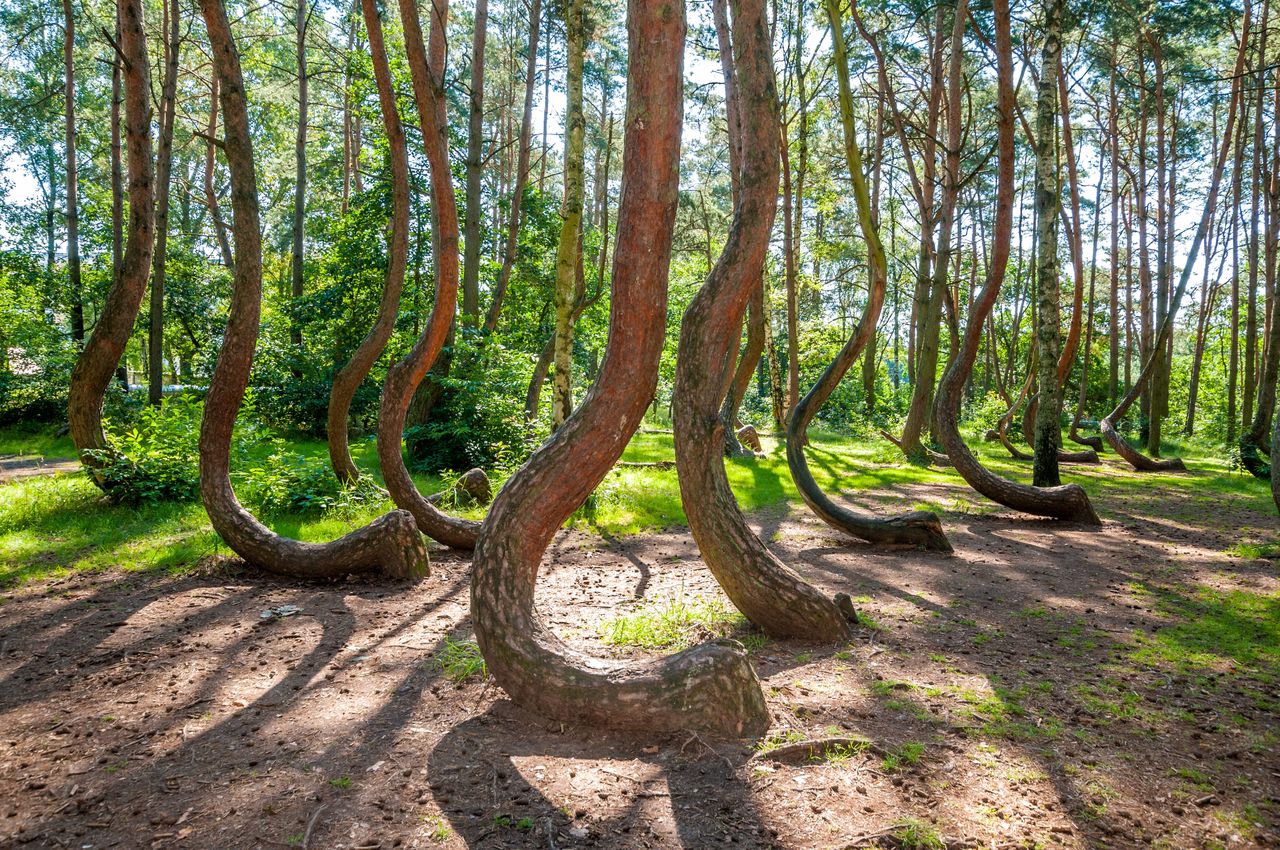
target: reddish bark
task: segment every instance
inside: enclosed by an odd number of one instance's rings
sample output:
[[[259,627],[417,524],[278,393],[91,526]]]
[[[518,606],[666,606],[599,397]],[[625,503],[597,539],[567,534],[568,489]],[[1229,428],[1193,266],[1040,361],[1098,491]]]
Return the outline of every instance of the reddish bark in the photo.
[[[406,468],[401,446],[407,412],[416,390],[436,360],[449,334],[456,307],[459,282],[459,223],[447,152],[447,130],[441,119],[442,81],[430,72],[419,18],[414,4],[400,4],[408,63],[431,177],[431,189],[437,236],[435,301],[429,318],[411,352],[388,370],[381,401],[377,447],[385,485],[394,502],[411,513],[424,533],[447,546],[462,549],[474,548],[480,523],[450,516],[432,505],[418,490]],[[440,30],[447,7],[432,3]],[[433,49],[443,53],[443,36],[438,47],[433,36]]]
[[[610,336],[599,378],[578,408],[502,489],[492,506],[475,549],[471,609],[476,637],[491,672],[516,702],[554,718],[615,727],[701,730],[729,735],[759,734],[767,728],[769,719],[758,680],[739,644],[726,641],[705,644],[669,657],[635,666],[576,654],[539,621],[534,609],[534,588],[542,556],[563,521],[585,500],[621,455],[655,391],[666,322],[667,278],[678,193],[685,21],[682,3],[657,4],[632,0],[629,7],[630,58],[622,199],[613,269]]]
[[[363,572],[381,572],[393,578],[416,578],[429,572],[426,546],[407,511],[393,511],[331,543],[312,544],[281,537],[261,523],[238,503],[228,475],[233,427],[247,386],[259,329],[262,288],[262,250],[256,178],[245,89],[239,59],[222,0],[201,0],[201,10],[208,29],[214,68],[219,77],[224,118],[225,149],[231,178],[236,264],[229,315],[222,348],[210,384],[200,435],[200,483],[202,499],[214,528],[233,551],[252,564],[270,572],[304,578],[328,578]]]
[[[128,238],[119,274],[113,281],[101,314],[73,370],[69,389],[68,414],[70,435],[83,460],[85,451],[108,449],[101,422],[103,397],[131,334],[146,287],[154,243],[153,172],[150,121],[150,79],[141,0],[118,0],[121,58],[124,82],[129,212]]]
[[[354,483],[361,473],[351,456],[348,444],[348,417],[352,399],[374,364],[381,355],[394,329],[406,270],[409,245],[409,184],[407,150],[403,128],[397,109],[394,89],[380,21],[376,7],[371,0],[362,0],[370,51],[391,161],[392,191],[392,212],[391,231],[388,243],[388,267],[376,321],[347,363],[334,377],[329,402],[327,431],[330,460],[337,477],[345,483]]]
[[[1008,0],[995,0],[994,7],[997,63],[998,109],[998,180],[991,255],[986,283],[974,303],[957,357],[949,364],[940,384],[935,405],[935,416],[941,441],[956,469],[975,490],[993,500],[1020,511],[1093,525],[1101,525],[1083,488],[1075,484],[1038,488],[1007,480],[986,469],[970,451],[960,435],[958,421],[963,386],[971,373],[981,339],[982,329],[998,298],[1008,264],[1011,243],[1014,194],[1014,158],[1015,101],[1011,28]]]
[[[691,531],[707,564],[734,604],[752,621],[774,637],[800,637],[822,641],[842,640],[849,635],[849,626],[839,608],[777,559],[748,527],[727,480],[723,462],[724,424],[718,413],[732,377],[732,367],[745,307],[762,272],[776,211],[779,170],[777,141],[779,137],[778,107],[763,0],[742,0],[734,5],[733,44],[744,139],[740,197],[724,249],[707,280],[688,307],[682,321],[673,398],[673,430],[682,499]]]

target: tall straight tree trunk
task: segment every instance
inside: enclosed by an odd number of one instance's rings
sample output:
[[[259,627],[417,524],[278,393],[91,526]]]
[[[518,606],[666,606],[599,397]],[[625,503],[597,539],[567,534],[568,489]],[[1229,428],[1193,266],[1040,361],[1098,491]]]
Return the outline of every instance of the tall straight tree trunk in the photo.
[[[1245,327],[1243,361],[1242,414],[1241,421],[1245,433],[1252,428],[1257,381],[1258,339],[1257,302],[1261,248],[1260,227],[1262,200],[1262,175],[1264,158],[1265,128],[1264,108],[1266,91],[1267,48],[1270,0],[1264,0],[1261,9],[1256,70],[1252,152],[1251,163],[1250,219],[1248,238],[1248,286],[1245,304]]]
[[[86,451],[108,449],[101,418],[104,394],[130,338],[145,291],[154,238],[154,218],[148,58],[141,0],[117,0],[117,10],[121,32],[120,45],[125,101],[129,212],[128,236],[119,277],[112,283],[103,308],[73,370],[68,391],[68,416],[70,436],[82,460],[93,467],[97,462],[85,456]]]
[[[122,61],[118,55],[112,55],[112,86],[110,115],[111,135],[111,152],[110,165],[112,205],[111,210],[112,257],[112,286],[116,285],[122,275],[124,244],[124,201],[123,148],[121,128],[122,82]],[[127,368],[122,361],[116,369],[116,376],[125,392],[129,389]],[[115,22],[115,44],[120,45],[120,29],[119,12],[116,8],[113,15]]]
[[[575,273],[577,267],[579,234],[582,226],[585,166],[585,120],[583,106],[583,71],[585,44],[585,0],[569,0],[566,23],[568,63],[566,81],[566,94],[563,220],[556,262],[556,337],[552,391],[552,426],[557,429],[562,425],[572,409],[571,365],[573,338],[573,312]]]
[[[542,107],[542,123],[540,167],[538,182],[538,190],[540,194],[544,192],[548,154],[549,103],[551,68],[551,28],[549,19],[545,32],[545,41],[544,52],[545,60],[544,69]]]
[[[306,33],[308,24],[309,0],[295,0],[296,6],[295,29],[295,50],[298,85],[298,115],[295,140],[295,178],[292,221],[291,295],[295,303],[304,295],[304,226],[307,178],[307,141],[309,117],[309,96],[308,89],[309,75],[306,51]],[[302,356],[302,337],[300,319],[295,315],[290,322],[290,340],[300,364]],[[300,370],[295,366],[295,375]]]
[[[1039,347],[1038,406],[1035,423],[1033,482],[1036,487],[1060,486],[1058,454],[1061,439],[1060,424],[1062,395],[1058,372],[1060,348],[1060,324],[1058,238],[1061,203],[1057,163],[1057,135],[1059,71],[1061,61],[1063,0],[1046,0],[1036,121],[1036,204],[1038,251],[1036,262],[1037,291],[1037,343]]]
[[[1232,270],[1230,300],[1229,352],[1227,394],[1227,441],[1229,445],[1235,443],[1239,429],[1238,402],[1240,346],[1239,342],[1240,290],[1240,272],[1239,241],[1240,215],[1234,211],[1231,217],[1231,236]],[[1247,100],[1241,104],[1241,129],[1236,146],[1232,183],[1232,210],[1237,211],[1241,210],[1245,137],[1248,124],[1249,104]]]
[[[541,14],[541,0],[533,0],[530,8],[528,52],[526,61],[523,110],[519,133],[519,149],[508,217],[507,230],[500,271],[485,321],[485,331],[492,333],[497,327],[502,305],[517,258],[519,234],[522,218],[524,192],[530,169],[532,118]]]
[[[485,63],[488,11],[488,0],[476,0],[471,63],[471,82],[469,96],[469,109],[468,142],[466,164],[466,201],[463,237],[464,243],[462,290],[462,312],[464,324],[475,327],[479,325],[479,270],[482,236],[481,231],[482,205],[483,151]]]
[[[1110,406],[1114,407],[1119,397],[1119,368],[1120,346],[1119,319],[1120,310],[1119,297],[1119,225],[1118,221],[1119,197],[1119,140],[1116,74],[1110,74],[1108,86],[1108,125],[1111,142],[1109,162],[1110,190],[1109,200],[1110,224],[1109,277],[1109,359],[1108,397]],[[1113,67],[1117,60],[1117,36],[1113,36],[1110,49],[1111,61]]]
[[[161,402],[163,392],[164,362],[164,301],[171,188],[172,182],[173,142],[176,114],[177,81],[179,65],[179,9],[177,4],[164,1],[164,52],[165,68],[161,96],[159,138],[156,167],[156,208],[155,217],[156,237],[150,293],[148,346],[149,358],[148,402],[157,407]]]
[[[81,278],[81,263],[78,228],[78,197],[77,136],[76,125],[74,43],[75,37],[75,24],[72,0],[63,0],[64,22],[64,115],[66,155],[65,171],[66,183],[66,209],[68,276],[71,306],[71,327],[73,341],[82,344],[85,338],[84,297]]]

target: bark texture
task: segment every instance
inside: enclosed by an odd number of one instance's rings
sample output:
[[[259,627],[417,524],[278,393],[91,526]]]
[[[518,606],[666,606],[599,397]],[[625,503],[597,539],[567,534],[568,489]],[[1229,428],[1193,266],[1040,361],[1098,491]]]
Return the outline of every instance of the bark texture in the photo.
[[[731,640],[705,644],[663,659],[631,666],[573,652],[541,623],[534,608],[534,588],[542,556],[559,526],[589,495],[621,455],[655,391],[666,320],[667,279],[678,192],[685,22],[683,4],[631,0],[628,15],[630,58],[622,199],[613,269],[610,337],[599,377],[578,409],[503,487],[488,514],[474,555],[471,610],[477,641],[496,680],[519,704],[560,720],[615,727],[664,730],[691,729],[732,736],[761,734],[770,723],[763,692],[742,648]]]
[[[1057,156],[1058,77],[1061,60],[1063,0],[1048,0],[1045,5],[1045,35],[1042,49],[1036,120],[1037,127],[1035,209],[1037,222],[1038,252],[1036,260],[1037,306],[1037,340],[1040,352],[1038,375],[1038,405],[1035,417],[1033,481],[1038,488],[1061,485],[1057,453],[1062,442],[1060,425],[1062,398],[1057,363],[1061,352],[1058,240],[1061,203]]]
[[[837,641],[849,636],[849,625],[835,602],[825,597],[772,554],[747,525],[728,482],[723,462],[724,426],[719,413],[731,379],[744,310],[763,268],[777,206],[779,118],[769,39],[762,0],[741,0],[733,5],[733,44],[744,139],[740,195],[726,244],[714,268],[684,314],[679,343],[673,403],[675,450],[682,498],[690,529],[709,568],[738,609],[773,637],[798,637],[821,641]]]
[[[556,286],[555,295],[556,321],[552,384],[552,428],[559,428],[572,410],[571,360],[574,328],[575,277],[579,256],[579,238],[582,226],[584,185],[585,123],[583,108],[583,70],[585,46],[585,15],[584,0],[568,0],[566,14],[567,69],[566,86],[565,147],[563,175],[564,189],[562,216],[563,220],[556,260]]]
[[[1075,484],[1044,488],[1033,487],[1004,479],[985,468],[968,448],[960,434],[958,420],[963,388],[971,373],[981,339],[983,328],[998,298],[1008,264],[1012,235],[1015,171],[1014,129],[1016,104],[1013,77],[1013,53],[1008,0],[995,0],[994,9],[998,76],[998,176],[995,219],[993,224],[991,257],[984,286],[974,303],[959,351],[948,367],[939,385],[934,414],[941,442],[956,469],[975,490],[994,501],[1023,512],[1097,526],[1101,524],[1083,488]]]
[[[312,544],[281,537],[261,523],[238,503],[228,474],[233,426],[247,386],[259,328],[261,296],[262,250],[256,178],[245,89],[240,63],[222,0],[201,0],[200,7],[208,29],[214,68],[220,79],[226,155],[231,177],[236,263],[231,303],[224,341],[210,384],[200,435],[200,483],[202,499],[215,531],[247,562],[273,573],[304,578],[327,578],[365,572],[380,572],[392,578],[416,578],[428,573],[429,565],[425,543],[407,511],[393,511],[335,541],[323,544]]]
[[[352,399],[374,364],[381,355],[394,329],[406,271],[409,245],[409,179],[406,141],[398,110],[378,12],[372,0],[362,0],[375,79],[390,153],[392,184],[392,218],[388,249],[388,267],[376,321],[347,363],[334,377],[329,402],[327,426],[329,456],[335,473],[342,482],[354,483],[361,473],[351,456],[348,441],[348,417]]]
[[[837,0],[826,0],[825,5],[831,28],[839,92],[839,109],[843,128],[846,158],[858,211],[859,223],[866,246],[870,277],[869,296],[862,316],[852,335],[812,388],[797,404],[788,423],[786,450],[791,476],[806,503],[815,514],[833,528],[869,542],[914,545],[938,551],[952,551],[937,516],[930,512],[916,511],[883,519],[858,513],[837,504],[822,491],[813,477],[804,454],[808,425],[874,336],[885,297],[887,282],[887,261],[875,222],[853,115],[853,103],[843,29]]]
[[[436,242],[435,298],[432,311],[415,345],[402,360],[390,367],[383,387],[377,443],[380,464],[387,490],[397,505],[411,513],[424,534],[452,548],[473,549],[481,524],[448,515],[434,506],[418,491],[405,464],[401,446],[407,413],[415,392],[438,357],[449,333],[456,307],[459,282],[459,226],[455,196],[449,168],[446,131],[440,110],[444,82],[429,71],[421,24],[414,4],[400,3],[406,51],[426,156],[430,167],[433,209],[438,238]],[[448,5],[432,3],[433,15],[440,16],[440,31]]]
[[[132,331],[145,292],[154,242],[154,219],[149,66],[141,0],[118,0],[121,57],[124,88],[129,208],[128,236],[120,271],[109,290],[103,310],[73,370],[69,388],[68,414],[70,435],[83,460],[85,451],[108,449],[101,422],[103,397]]]

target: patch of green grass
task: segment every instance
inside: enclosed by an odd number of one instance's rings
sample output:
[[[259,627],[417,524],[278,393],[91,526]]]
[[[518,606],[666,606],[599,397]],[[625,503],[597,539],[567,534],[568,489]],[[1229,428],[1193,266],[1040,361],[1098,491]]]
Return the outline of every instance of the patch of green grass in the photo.
[[[882,769],[888,774],[919,763],[925,750],[925,744],[918,742],[908,741],[890,750],[884,757],[882,761]]]
[[[343,790],[350,788],[353,783],[349,777],[343,776],[341,777],[337,777],[329,780],[328,784],[336,789]]]
[[[906,818],[896,823],[891,833],[898,846],[904,850],[945,850],[945,841],[937,828],[929,822],[914,818]]]
[[[871,742],[866,740],[856,740],[846,743],[826,747],[822,756],[824,761],[835,766],[843,766],[855,756],[862,754],[871,746]]]
[[[785,732],[774,732],[759,740],[755,745],[756,751],[761,754],[766,754],[788,744],[797,743],[806,740],[805,735],[795,730],[789,730]]]
[[[443,843],[449,839],[452,835],[452,831],[446,820],[442,817],[438,815],[424,816],[423,821],[428,829],[428,837],[435,843]]]
[[[1264,558],[1269,559],[1280,558],[1280,543],[1270,544],[1243,542],[1230,547],[1226,550],[1226,554],[1245,559],[1257,559]]]
[[[615,646],[630,646],[651,649],[681,649],[710,637],[725,637],[746,626],[746,618],[720,598],[707,598],[699,596],[690,599],[682,596],[648,602],[631,613],[612,618],[601,624],[599,634],[604,643]]]
[[[456,641],[446,636],[443,647],[434,654],[433,663],[447,678],[456,683],[462,683],[475,676],[483,678],[487,675],[487,665],[475,640]]]
[[[75,458],[78,456],[73,443],[68,435],[57,435],[59,427],[51,425],[40,425],[21,424],[0,429],[0,455],[29,455],[47,457]]]
[[[1136,648],[1133,653],[1134,659],[1147,664],[1168,663],[1183,671],[1214,669],[1231,665],[1264,681],[1275,681],[1280,663],[1280,593],[1259,593],[1238,589],[1225,591],[1204,587],[1191,590],[1157,589],[1158,609],[1175,619],[1172,624],[1157,629],[1153,634],[1135,633]]]

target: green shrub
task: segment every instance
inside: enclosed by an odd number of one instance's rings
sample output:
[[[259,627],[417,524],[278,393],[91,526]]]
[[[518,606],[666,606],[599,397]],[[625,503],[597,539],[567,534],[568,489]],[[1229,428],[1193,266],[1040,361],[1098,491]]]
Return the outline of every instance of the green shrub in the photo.
[[[166,501],[189,501],[199,497],[198,442],[203,403],[193,397],[180,395],[166,399],[159,407],[146,406],[138,410],[129,425],[120,425],[109,418],[104,422],[110,448],[86,453],[101,466],[95,472],[113,500],[129,504],[153,504]]]

